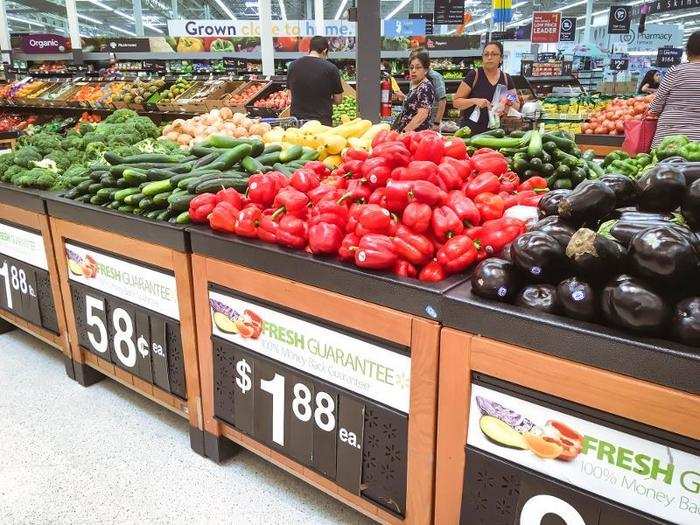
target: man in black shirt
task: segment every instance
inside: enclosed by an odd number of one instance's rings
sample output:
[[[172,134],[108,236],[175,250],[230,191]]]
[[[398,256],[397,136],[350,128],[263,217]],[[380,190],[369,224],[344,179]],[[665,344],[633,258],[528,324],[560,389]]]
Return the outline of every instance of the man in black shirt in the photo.
[[[332,104],[339,104],[342,100],[342,88],[339,70],[327,59],[329,43],[324,36],[315,36],[311,39],[309,55],[295,60],[289,65],[287,77],[288,87],[291,91],[292,100],[291,105],[291,114],[301,120],[317,120],[326,125],[332,125]]]

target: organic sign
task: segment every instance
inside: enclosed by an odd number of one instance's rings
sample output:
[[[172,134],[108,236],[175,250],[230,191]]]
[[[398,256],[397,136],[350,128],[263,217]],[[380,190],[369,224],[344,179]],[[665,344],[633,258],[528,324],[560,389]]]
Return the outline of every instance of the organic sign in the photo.
[[[477,449],[551,477],[576,488],[584,490],[660,518],[684,525],[697,523],[700,501],[698,494],[700,458],[689,453],[565,413],[477,384],[472,384],[468,429],[468,445]],[[520,523],[540,523],[534,519],[542,505],[538,505],[538,509],[531,509],[531,521],[522,521],[522,510]],[[583,509],[567,510],[572,517],[575,511],[581,518],[567,523],[585,523],[581,517]]]
[[[458,25],[463,23],[465,11],[465,8],[463,0],[435,0],[434,5],[434,23],[439,24]]]
[[[631,23],[631,12],[629,6],[617,5],[612,5],[609,11],[608,30],[608,34],[625,34],[629,32]]]
[[[559,43],[561,19],[561,13],[557,12],[533,12],[531,39],[532,43]]]
[[[564,42],[567,41],[575,42],[576,27],[577,21],[576,17],[562,17],[561,21],[560,36],[560,41]]]
[[[68,39],[60,35],[50,34],[29,34],[21,36],[21,48],[24,53],[31,54],[44,54],[61,53],[66,52],[70,48]]]

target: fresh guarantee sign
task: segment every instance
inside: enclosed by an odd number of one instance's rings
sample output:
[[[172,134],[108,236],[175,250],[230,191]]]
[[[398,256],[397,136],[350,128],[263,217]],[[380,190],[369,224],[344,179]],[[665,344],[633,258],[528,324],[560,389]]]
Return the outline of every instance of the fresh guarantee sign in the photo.
[[[211,291],[209,295],[212,312],[212,334],[262,355],[325,380],[331,383],[399,410],[405,413],[409,412],[411,363],[410,357],[365,341],[250,302]]]
[[[638,27],[631,27],[629,34],[620,35],[619,42],[626,44],[629,51],[655,51],[660,47],[666,46],[677,47],[683,47],[683,32],[678,26],[670,24],[647,24],[644,34],[638,34]],[[612,37],[614,39],[616,35]]]
[[[168,20],[168,32],[171,37],[219,37],[223,38],[242,37],[260,37],[262,32],[260,23],[256,20],[202,20],[179,19],[175,20]],[[271,32],[273,37],[288,36],[300,37],[316,35],[315,20],[273,20],[265,30]],[[324,20],[325,30],[325,36],[332,37],[354,37],[356,33],[356,23],[342,20]]]
[[[42,269],[48,270],[47,262],[44,244],[42,236],[24,229],[16,228],[0,222],[0,253]]]

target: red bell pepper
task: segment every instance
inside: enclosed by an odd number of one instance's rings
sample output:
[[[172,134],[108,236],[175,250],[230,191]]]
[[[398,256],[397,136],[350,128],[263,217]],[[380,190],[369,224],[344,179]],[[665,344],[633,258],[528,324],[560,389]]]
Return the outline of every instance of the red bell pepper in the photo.
[[[331,174],[331,175],[321,180],[321,186],[325,186],[334,189],[343,189],[347,187],[348,181],[346,177],[338,175]]]
[[[373,147],[370,158],[382,158],[390,169],[401,166],[405,166],[411,161],[411,154],[404,144],[400,141],[396,141],[392,142],[385,142]]]
[[[314,254],[334,255],[337,254],[343,241],[344,233],[336,224],[326,223],[322,222],[309,227],[308,236],[308,240],[309,250]]]
[[[457,215],[465,227],[470,227],[480,224],[481,220],[480,214],[478,209],[472,200],[466,196],[459,190],[454,190],[448,193],[446,205],[450,207]]]
[[[273,206],[276,210],[272,218],[276,218],[283,214],[288,215],[293,215],[302,218],[307,217],[309,199],[306,194],[290,186],[280,189],[273,201]]]
[[[328,176],[330,174],[330,170],[326,165],[319,161],[310,161],[305,163],[303,167],[304,169],[313,171],[315,173],[321,178]]]
[[[447,241],[437,254],[437,260],[447,272],[451,274],[463,271],[468,268],[477,261],[478,257],[477,249],[473,240],[469,237],[465,235],[458,235]]]
[[[446,191],[459,189],[462,184],[462,178],[457,168],[453,165],[449,163],[444,162],[438,166],[436,177],[439,182],[437,185]]]
[[[387,163],[385,159],[381,157],[377,157],[373,158],[370,158],[363,162],[360,168],[359,176],[362,178],[367,179],[371,171],[376,168],[382,166],[387,166]]]
[[[355,264],[359,267],[373,269],[385,269],[392,268],[398,258],[392,250],[393,244],[391,238],[385,235],[377,234],[367,234],[360,239],[359,248],[355,253]]]
[[[506,172],[508,168],[508,163],[504,156],[497,152],[492,153],[482,154],[472,156],[470,160],[475,170],[479,173],[489,172],[498,176]]]
[[[190,202],[188,211],[190,218],[193,222],[202,223],[207,222],[207,218],[214,208],[217,203],[217,198],[215,194],[209,193],[205,193],[197,196]]]
[[[328,223],[337,225],[341,229],[344,231],[349,219],[349,212],[347,206],[338,203],[332,200],[321,200],[316,206],[311,209],[309,216],[309,226],[321,223]]]
[[[485,193],[498,193],[500,186],[499,178],[494,174],[490,172],[482,172],[468,183],[465,193],[467,197],[473,199],[480,194]]]
[[[432,215],[432,208],[426,204],[415,202],[411,202],[406,207],[403,212],[401,220],[402,224],[416,233],[425,233],[429,228]]]
[[[479,231],[473,233],[474,237],[470,237],[480,244],[480,248],[484,251],[486,255],[493,255],[498,253],[509,243],[526,231],[526,226],[524,222],[517,219],[506,217],[488,221],[484,223]]]
[[[400,277],[406,277],[413,278],[417,277],[418,272],[415,266],[407,261],[400,259],[396,261],[393,270],[394,274]]]
[[[353,179],[349,181],[345,192],[338,202],[360,203],[364,203],[368,201],[372,193],[372,189],[364,179]]]
[[[358,220],[358,224],[362,227],[363,231],[362,233],[358,232],[361,237],[364,233],[387,233],[392,218],[390,213],[387,209],[375,204],[367,204],[363,205],[357,216]]]
[[[507,171],[499,176],[498,178],[500,185],[499,192],[506,192],[511,193],[515,191],[520,184],[520,180],[517,174],[511,171]]]
[[[386,208],[386,187],[379,187],[374,190],[370,196],[369,201],[370,204],[376,204]]]
[[[306,193],[312,204],[316,204],[323,200],[338,200],[344,194],[343,190],[333,188],[327,185],[322,184]]]
[[[383,143],[388,142],[392,142],[398,140],[400,136],[399,133],[393,130],[382,130],[373,138],[372,143],[373,148]]]
[[[353,233],[348,233],[343,237],[341,245],[338,251],[338,255],[341,260],[346,261],[353,260],[355,252],[358,248],[360,238]]]
[[[397,180],[417,180],[430,181],[434,180],[437,170],[437,166],[435,163],[428,161],[413,161],[408,164],[405,171],[399,173],[401,178],[391,176]]]
[[[391,176],[393,172],[386,166],[378,166],[369,171],[367,178],[370,187],[374,189],[384,187]],[[404,169],[402,168],[395,168],[398,169]]]
[[[447,196],[447,193],[439,188],[433,183],[425,181],[414,181],[410,183],[412,187],[409,197],[411,201],[414,201],[427,204],[432,206],[444,203]]]
[[[548,192],[540,192],[537,190],[526,190],[528,191],[523,191],[516,194],[517,205],[518,204],[526,206],[537,206],[540,199]]]
[[[505,210],[505,205],[503,199],[498,195],[491,193],[482,193],[475,198],[474,201],[480,213],[482,220],[486,221],[501,218]]]
[[[235,233],[235,226],[236,218],[240,210],[228,201],[222,201],[216,204],[216,205],[208,216],[209,225],[212,230],[229,233]]]
[[[248,180],[248,185],[247,196],[250,201],[261,205],[268,208],[274,202],[276,194],[283,187],[280,180],[271,172],[267,173],[260,173],[252,175]]]
[[[470,159],[460,160],[447,156],[446,156],[441,164],[448,164],[454,167],[457,171],[462,181],[466,181],[473,172],[474,170],[472,163]]]
[[[361,175],[361,168],[364,161],[355,159],[351,159],[344,161],[341,167],[344,173],[345,178],[359,178]]]
[[[307,223],[303,220],[293,215],[285,214],[279,222],[279,228],[277,232],[277,242],[284,246],[297,249],[302,249],[307,245],[308,231]]]
[[[444,140],[441,135],[437,134],[423,136],[418,145],[413,156],[414,160],[423,161],[430,161],[436,164],[440,164],[445,154],[445,147]]]
[[[420,281],[429,282],[438,282],[444,280],[447,276],[446,272],[439,262],[434,260],[424,266],[421,270],[418,277]]]
[[[279,230],[279,223],[273,219],[271,214],[263,214],[257,231],[257,235],[260,240],[273,244],[277,243],[277,233]]]
[[[545,178],[538,176],[534,176],[522,182],[518,187],[518,191],[537,190],[547,190],[548,186]]]
[[[498,192],[498,194],[502,199],[504,203],[504,209],[507,209],[518,204],[519,194],[517,193],[509,193],[505,191]]]
[[[466,145],[464,141],[460,138],[453,138],[448,140],[444,144],[445,156],[456,159],[463,160],[468,157]]]
[[[404,226],[399,226],[395,235],[392,248],[395,254],[413,264],[417,265],[421,265],[432,259],[434,252],[434,248],[430,239],[423,235],[414,233]]]
[[[244,207],[244,199],[242,195],[234,188],[228,188],[220,190],[216,194],[217,202],[227,202],[229,203],[239,210]]]
[[[464,226],[457,214],[448,206],[440,206],[433,209],[433,212],[431,222],[432,231],[438,240],[444,242],[448,239],[463,232]]]
[[[258,229],[262,216],[262,212],[258,207],[250,205],[239,212],[239,213],[236,219],[235,232],[238,235],[252,238],[257,237]]]
[[[320,185],[321,177],[311,169],[303,168],[295,171],[290,178],[289,181],[290,186],[301,192],[306,193]]]
[[[346,151],[342,160],[346,160],[350,159],[364,161],[369,157],[369,152],[362,150],[351,148]]]
[[[479,148],[473,153],[472,157],[481,155],[496,154],[500,154],[500,152],[491,148]]]
[[[433,206],[444,201],[446,194],[433,184],[426,181],[402,181],[390,180],[387,184],[387,207],[391,212],[400,213],[407,206],[409,202],[414,202],[424,203]]]

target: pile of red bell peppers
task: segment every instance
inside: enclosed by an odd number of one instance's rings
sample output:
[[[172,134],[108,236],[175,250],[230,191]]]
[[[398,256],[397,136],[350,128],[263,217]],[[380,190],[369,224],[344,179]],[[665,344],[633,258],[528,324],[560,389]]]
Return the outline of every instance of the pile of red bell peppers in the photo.
[[[414,132],[401,135],[389,130],[381,133],[373,140],[371,153],[350,149],[345,154],[343,164],[331,172],[320,162],[309,162],[289,178],[278,172],[259,173],[250,177],[245,196],[230,188],[217,193],[200,195],[191,201],[189,212],[191,220],[209,224],[212,229],[354,263],[361,268],[393,272],[397,275],[435,282],[467,269],[486,257],[496,254],[526,229],[522,220],[503,216],[506,210],[515,205],[535,206],[547,188],[545,179],[534,177],[522,183],[516,174],[508,170],[507,160],[497,151],[481,148],[470,159],[463,140],[446,138],[432,131]]]

